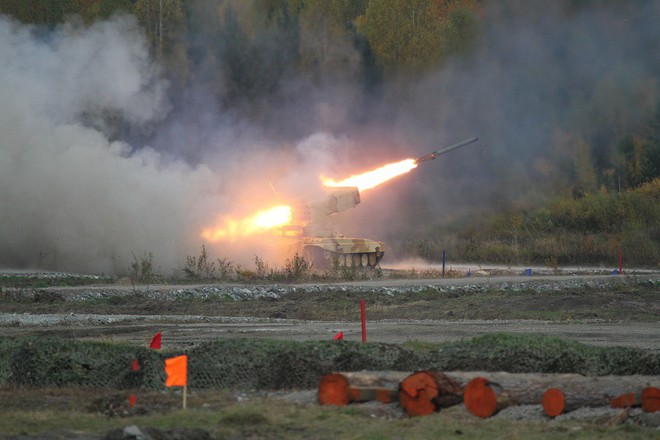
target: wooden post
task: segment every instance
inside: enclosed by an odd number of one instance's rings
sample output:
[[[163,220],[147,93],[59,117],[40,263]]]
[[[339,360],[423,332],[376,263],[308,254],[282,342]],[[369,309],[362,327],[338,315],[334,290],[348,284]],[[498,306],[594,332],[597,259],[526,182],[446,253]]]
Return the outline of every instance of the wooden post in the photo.
[[[446,276],[445,275],[445,268],[446,258],[446,254],[445,250],[442,250],[442,277]]]
[[[185,410],[187,407],[187,385],[184,385],[183,388],[183,409]]]
[[[360,304],[361,312],[361,318],[362,338],[362,342],[365,343],[367,342],[366,327],[366,322],[365,305],[365,301],[366,300],[362,299]]]

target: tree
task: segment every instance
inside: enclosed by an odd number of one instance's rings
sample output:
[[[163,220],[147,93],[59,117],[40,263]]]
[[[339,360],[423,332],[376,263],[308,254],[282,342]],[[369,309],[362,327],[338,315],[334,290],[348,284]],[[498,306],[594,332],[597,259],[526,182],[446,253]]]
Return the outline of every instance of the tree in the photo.
[[[283,79],[287,77],[297,63],[299,39],[297,17],[290,14],[287,3],[283,1],[254,0],[250,2],[244,1],[227,1],[220,9],[221,24],[219,53],[227,89],[226,99],[233,104],[244,99],[256,101],[276,94]]]
[[[299,50],[301,67],[305,71],[310,72],[317,81],[323,81],[326,75],[334,81],[339,77],[352,77],[362,69],[362,59],[361,54],[355,44],[357,34],[354,24],[355,19],[366,11],[366,1],[328,0],[299,0],[292,3],[291,8],[299,16],[300,44]]]
[[[53,25],[64,22],[68,16],[76,14],[80,16],[85,24],[90,24],[98,19],[106,19],[119,10],[132,11],[133,0],[16,0],[0,0],[0,13],[11,15],[23,23]]]
[[[76,0],[62,0],[58,1],[46,0],[0,0],[0,13],[11,15],[23,23],[45,25],[53,25],[63,22],[67,15],[77,12]]]
[[[474,31],[476,20],[471,8],[473,1],[447,0],[439,2],[432,0],[384,0],[370,2],[365,14],[358,19],[358,30],[366,36],[380,63],[386,68],[405,68],[416,70],[428,68],[436,65],[444,59],[448,53],[461,47],[477,33]]]
[[[660,144],[656,143],[649,139],[645,139],[638,136],[632,136],[625,139],[619,144],[619,148],[623,156],[623,160],[625,164],[625,179],[627,184],[631,187],[637,187],[644,183],[649,182],[656,178],[660,177]]]
[[[179,38],[186,28],[185,20],[185,16],[181,0],[136,0],[134,8],[134,13],[145,30],[148,38],[158,57],[161,58],[165,49],[171,49]]]
[[[595,191],[597,188],[597,176],[589,145],[583,138],[579,137],[574,139],[573,150],[573,155],[575,175],[575,186],[579,191],[587,193]]]
[[[182,83],[188,75],[188,62],[186,52],[185,36],[187,29],[187,22],[182,0],[136,0],[133,12],[144,30],[154,55],[166,68],[170,78],[175,79]]]

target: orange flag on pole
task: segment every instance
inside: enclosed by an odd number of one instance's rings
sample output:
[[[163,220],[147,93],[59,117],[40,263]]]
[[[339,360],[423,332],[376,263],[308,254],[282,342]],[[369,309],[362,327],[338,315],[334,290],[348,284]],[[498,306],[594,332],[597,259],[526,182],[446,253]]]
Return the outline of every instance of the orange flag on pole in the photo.
[[[177,357],[169,358],[165,360],[165,370],[167,374],[165,385],[168,386],[187,386],[187,355],[182,355]]]

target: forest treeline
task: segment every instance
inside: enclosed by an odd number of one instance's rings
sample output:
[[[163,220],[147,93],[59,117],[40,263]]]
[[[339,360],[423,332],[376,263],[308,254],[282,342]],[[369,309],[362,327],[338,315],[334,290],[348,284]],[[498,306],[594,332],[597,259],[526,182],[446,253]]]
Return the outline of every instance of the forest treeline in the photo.
[[[87,25],[121,12],[133,13],[143,29],[154,57],[164,66],[164,73],[174,84],[170,93],[179,93],[194,82],[218,82],[209,86],[224,107],[237,112],[254,112],[262,102],[284,100],[291,78],[319,84],[343,80],[361,84],[364,92],[374,94],[389,84],[413,83],[428,71],[441,68],[448,58],[470,53],[486,28],[507,25],[508,17],[544,8],[543,4],[514,0],[499,2],[496,7],[479,0],[91,0],[0,0],[0,13],[10,15],[24,23],[53,27],[67,20],[80,20]],[[658,60],[653,60],[656,47],[649,47],[649,70],[631,82],[615,61],[591,84],[579,84],[562,99],[570,101],[565,107],[582,107],[594,122],[573,126],[565,122],[554,132],[550,151],[540,155],[533,161],[535,176],[547,181],[554,193],[580,195],[604,189],[617,191],[637,187],[660,176],[660,100],[658,90]],[[629,39],[636,23],[629,16],[649,1],[610,1],[564,0],[554,4],[561,15],[574,16],[589,10],[619,8],[621,17],[611,29],[613,39]],[[610,106],[607,101],[613,95],[621,97],[617,106]]]

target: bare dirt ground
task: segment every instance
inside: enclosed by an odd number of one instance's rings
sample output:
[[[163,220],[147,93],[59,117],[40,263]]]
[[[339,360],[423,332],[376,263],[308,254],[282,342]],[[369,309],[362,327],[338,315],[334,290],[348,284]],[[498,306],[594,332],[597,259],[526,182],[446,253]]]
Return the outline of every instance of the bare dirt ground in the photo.
[[[273,287],[236,285],[128,286],[111,285],[4,290],[4,300],[0,305],[0,331],[5,335],[51,335],[71,338],[125,341],[139,345],[147,343],[154,333],[161,332],[170,347],[186,347],[217,338],[257,337],[297,340],[329,340],[336,332],[343,331],[347,340],[361,340],[359,301],[365,298],[367,305],[367,340],[377,342],[400,343],[408,341],[441,342],[473,337],[494,332],[527,333],[564,337],[595,345],[617,345],[660,350],[660,274],[651,274],[621,276],[589,275],[492,276],[444,279],[387,279],[319,284],[281,285]],[[226,292],[243,292],[248,298],[241,300],[231,300]]]

